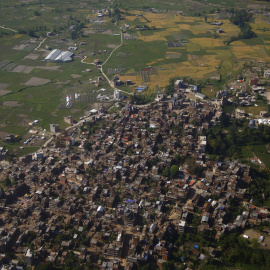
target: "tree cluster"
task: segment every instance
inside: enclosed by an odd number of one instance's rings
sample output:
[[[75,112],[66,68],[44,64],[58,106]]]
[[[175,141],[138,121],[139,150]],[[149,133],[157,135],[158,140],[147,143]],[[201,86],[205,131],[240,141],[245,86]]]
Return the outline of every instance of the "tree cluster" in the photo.
[[[252,32],[251,26],[247,23],[250,22],[252,18],[252,14],[247,12],[246,10],[233,10],[233,13],[230,19],[231,22],[239,27],[241,31],[238,35],[239,36],[233,36],[229,39],[227,43],[229,44],[234,41],[236,40],[243,39],[250,39],[257,36],[256,35],[253,31]]]

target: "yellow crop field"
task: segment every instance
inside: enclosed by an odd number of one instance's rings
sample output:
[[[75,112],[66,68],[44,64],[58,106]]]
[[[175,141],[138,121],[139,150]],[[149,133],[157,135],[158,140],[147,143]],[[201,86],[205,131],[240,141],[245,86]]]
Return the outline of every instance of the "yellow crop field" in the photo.
[[[147,83],[152,90],[157,86],[162,87],[166,86],[170,78],[177,76],[181,77],[186,76],[194,78],[207,78],[212,74],[217,73],[217,66],[219,66],[219,73],[225,76],[231,72],[239,69],[247,59],[252,59],[270,61],[267,50],[270,50],[270,41],[264,41],[264,45],[247,45],[248,42],[240,40],[233,42],[225,49],[217,49],[220,47],[224,47],[228,39],[233,36],[237,36],[240,32],[239,26],[234,25],[228,20],[221,19],[222,25],[211,25],[211,22],[215,22],[220,21],[213,15],[207,14],[208,19],[206,23],[204,17],[191,17],[173,13],[159,13],[143,12],[141,17],[135,16],[134,11],[132,16],[127,16],[125,20],[128,21],[140,20],[145,22],[149,27],[159,29],[159,31],[149,31],[144,33],[143,31],[137,31],[138,39],[148,42],[157,41],[161,41],[188,40],[184,47],[168,47],[165,55],[165,59],[152,59],[145,64],[160,67],[157,71],[159,75],[151,75],[151,82]],[[264,32],[263,36],[267,36],[268,32],[270,37],[270,28],[266,21],[256,18],[254,23],[250,25],[257,31]],[[166,59],[175,59],[175,63],[183,57],[188,59],[184,62],[169,64],[164,63]],[[217,33],[218,28],[222,30],[222,33]],[[142,78],[139,76],[138,80],[141,82]],[[216,38],[212,38],[215,34]]]
[[[200,19],[197,17],[184,16],[180,15],[176,15],[175,18],[175,19],[179,19],[176,21],[184,22],[188,22],[186,23],[190,22],[191,23],[195,22],[199,21],[198,22],[202,20],[203,19]]]
[[[191,29],[191,25],[183,23],[179,24],[178,25],[179,29],[182,30],[190,30]]]
[[[256,45],[254,49],[255,51],[258,55],[260,57],[263,59],[265,60],[263,61],[268,61],[269,63],[270,58],[268,54],[265,50],[265,46],[260,45]]]
[[[11,38],[15,38],[14,39],[22,37],[24,34],[17,34],[15,35]]]
[[[168,51],[167,53],[166,51],[166,58],[169,59],[176,59],[181,57],[182,53],[176,52],[172,52]]]
[[[223,42],[222,44],[221,40],[217,39],[209,38],[194,38],[190,39],[191,44],[192,43],[199,44],[201,48],[210,47],[214,47],[223,46]]]
[[[231,48],[231,49],[235,57],[239,59],[242,58],[250,58],[250,57],[254,58],[258,58],[259,56],[256,51],[252,47],[248,46],[235,46]]]
[[[132,80],[132,82],[135,82],[135,80],[137,84],[138,82],[138,81],[142,80],[141,76],[133,76],[127,75],[125,76],[120,76],[119,79],[125,82],[127,80]]]
[[[145,12],[144,17],[151,21],[152,20],[163,20],[167,19],[168,21],[168,14],[162,13],[163,14],[158,13],[160,14],[156,13],[146,13]]]
[[[250,52],[248,53],[253,52],[254,52],[254,48],[250,46],[233,46],[232,49],[234,52],[240,52],[245,53]]]
[[[142,36],[144,35],[139,34],[139,32],[137,32],[138,36],[139,36],[138,39],[143,40],[145,42],[159,41],[161,40],[165,41],[167,40],[164,36],[158,35]]]
[[[246,46],[246,44],[241,41],[235,41],[230,44],[232,46]]]
[[[202,67],[214,67],[218,65],[220,65],[220,61],[221,60],[217,59],[216,55],[205,55],[199,56],[195,55],[188,55],[188,59],[191,65],[192,64],[193,66]]]
[[[199,44],[189,43],[187,44],[186,45],[186,50],[187,52],[200,51],[201,49]]]

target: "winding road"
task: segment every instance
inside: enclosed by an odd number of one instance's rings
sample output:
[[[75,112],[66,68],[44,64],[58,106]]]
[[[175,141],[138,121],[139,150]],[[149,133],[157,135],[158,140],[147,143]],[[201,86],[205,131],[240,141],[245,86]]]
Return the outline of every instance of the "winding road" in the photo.
[[[123,45],[123,33],[119,26],[118,26],[121,31],[121,43],[113,49],[107,58],[100,66],[100,70],[102,74],[108,82],[110,86],[114,89],[118,89],[116,88],[115,88],[114,84],[108,77],[103,70],[103,67],[111,57],[114,52]],[[85,60],[87,57],[86,55],[81,61],[82,63],[96,65],[94,62],[90,63],[86,63]],[[131,93],[130,93],[122,90],[120,91],[129,95],[131,95]],[[116,22],[115,25],[117,26]]]
[[[9,28],[8,28],[4,26],[0,26],[0,28],[9,30],[17,33],[19,31]]]

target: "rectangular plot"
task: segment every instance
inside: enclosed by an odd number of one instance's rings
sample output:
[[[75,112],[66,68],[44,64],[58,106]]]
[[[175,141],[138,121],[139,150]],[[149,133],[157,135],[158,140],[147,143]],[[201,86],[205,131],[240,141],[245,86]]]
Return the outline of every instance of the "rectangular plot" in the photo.
[[[13,63],[10,63],[1,70],[9,71],[12,71],[17,65]]]
[[[1,62],[0,65],[0,70],[1,70],[10,63],[9,61],[5,60]]]

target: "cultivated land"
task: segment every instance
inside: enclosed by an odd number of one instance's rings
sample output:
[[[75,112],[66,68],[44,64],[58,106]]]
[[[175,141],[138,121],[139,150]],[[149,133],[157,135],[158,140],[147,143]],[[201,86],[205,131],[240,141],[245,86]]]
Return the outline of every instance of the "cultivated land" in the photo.
[[[167,85],[170,78],[175,77],[188,78],[204,81],[219,77],[224,81],[240,73],[245,63],[270,62],[270,29],[267,16],[259,10],[265,7],[265,3],[256,2],[252,5],[246,1],[227,1],[221,4],[214,1],[157,1],[148,5],[143,1],[124,1],[119,2],[98,1],[90,2],[57,0],[52,3],[43,3],[39,1],[26,1],[20,2],[12,1],[1,1],[0,22],[0,50],[5,53],[0,54],[0,125],[1,131],[21,135],[27,134],[29,127],[27,122],[38,118],[40,128],[49,129],[49,123],[58,123],[62,129],[66,127],[63,117],[70,114],[76,120],[82,115],[84,110],[92,108],[92,103],[96,102],[97,89],[106,88],[106,95],[112,98],[113,90],[105,79],[99,81],[99,87],[94,83],[102,73],[93,63],[95,59],[100,59],[101,63],[107,60],[113,49],[121,44],[121,30],[124,34],[123,45],[118,48],[104,65],[103,70],[110,80],[116,75],[123,81],[130,79],[135,84],[131,87],[126,86],[122,89],[132,93],[136,87],[143,84],[148,86],[148,93],[159,91]],[[231,8],[253,8],[253,19],[250,24],[257,37],[250,40],[239,40],[226,45],[229,38],[238,34],[240,29],[229,21]],[[51,49],[67,50],[70,46],[76,46],[74,61],[69,63],[47,63],[43,61]],[[69,109],[58,109],[59,105],[64,103],[66,94],[74,96],[75,92],[86,96],[85,102],[75,103]],[[120,17],[115,16],[116,5],[118,5]],[[17,115],[25,115],[27,121],[22,121]],[[214,92],[209,92],[209,98],[219,89],[214,88]],[[98,11],[102,11],[104,17],[98,17]],[[151,72],[141,70],[151,66]],[[48,31],[53,34],[47,37]],[[212,24],[222,22],[222,25]],[[91,68],[91,73],[85,70]],[[207,92],[211,89],[203,89]]]

